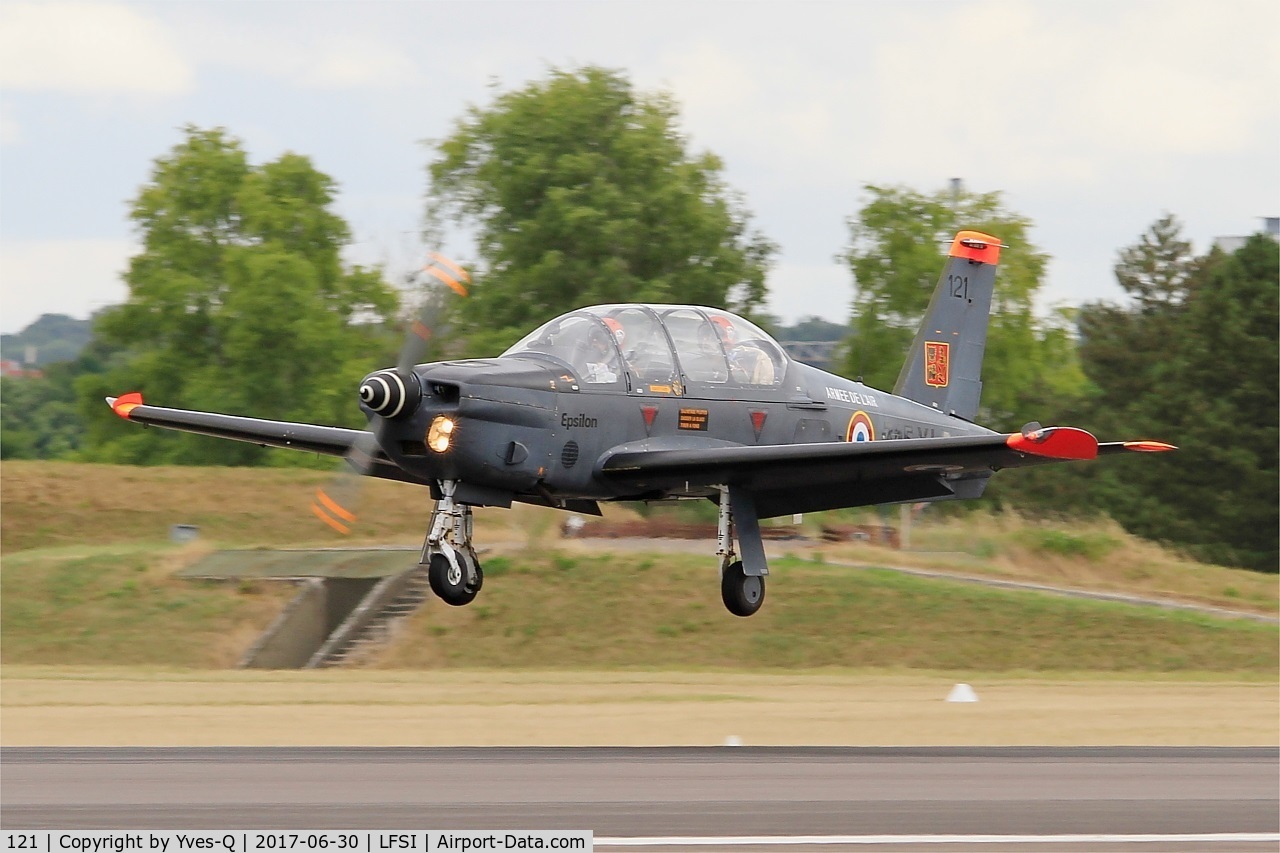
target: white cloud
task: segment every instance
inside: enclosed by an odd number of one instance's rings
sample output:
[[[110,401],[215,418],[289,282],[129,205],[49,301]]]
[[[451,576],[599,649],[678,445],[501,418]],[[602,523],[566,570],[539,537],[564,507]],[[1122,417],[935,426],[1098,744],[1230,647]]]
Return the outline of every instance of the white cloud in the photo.
[[[313,61],[301,63],[296,75],[299,83],[319,88],[350,88],[392,86],[402,86],[415,81],[418,75],[416,65],[409,56],[386,45],[371,42],[351,41],[317,46]]]
[[[1280,26],[1280,5],[1246,0],[1215,6],[1196,2],[1038,3],[1027,0],[988,0],[984,2],[858,5],[854,22],[841,17],[852,8],[836,3],[799,7],[808,39],[778,38],[761,51],[758,43],[705,38],[666,46],[658,65],[681,101],[695,136],[717,150],[728,146],[760,163],[786,161],[777,178],[815,186],[868,181],[940,182],[952,175],[967,175],[975,185],[1066,187],[1105,185],[1136,172],[1166,180],[1173,160],[1187,156],[1224,157],[1263,144],[1276,125],[1275,92],[1280,83],[1280,51],[1274,50],[1274,34]],[[830,33],[852,28],[876,37],[833,49]]]
[[[837,264],[800,264],[783,262],[769,271],[767,282],[769,289],[765,310],[781,319],[784,324],[791,324],[810,316],[819,316],[838,322],[847,321],[850,316],[853,297],[852,274],[848,268]]]
[[[874,74],[880,89],[874,158],[904,168],[918,161],[942,161],[957,173],[992,172],[1020,181],[1064,185],[1107,182],[1136,161],[1148,163],[1179,155],[1227,155],[1254,142],[1272,114],[1277,65],[1273,48],[1257,32],[1274,31],[1280,17],[1271,7],[1245,3],[1210,6],[1182,3],[1055,6],[1014,0],[993,0],[955,8],[942,15],[904,21],[900,31],[877,48]]]
[[[8,104],[0,101],[0,144],[10,145],[21,142],[23,136],[20,124],[14,116]]]
[[[0,331],[7,333],[20,331],[44,313],[61,313],[83,319],[104,306],[123,302],[127,296],[127,288],[121,279],[130,257],[138,251],[138,246],[129,240],[95,239],[0,240]]]
[[[298,27],[298,13],[321,15],[355,9],[355,5],[335,4],[252,4],[243,15],[222,15],[221,8],[179,4],[165,8],[167,20],[183,35],[186,51],[202,65],[225,68],[272,77],[303,88],[325,90],[401,87],[421,83],[421,73],[413,55],[395,42],[396,34],[385,35],[347,15],[339,25]]]
[[[0,86],[14,91],[49,91],[83,94],[122,93],[169,95],[187,92],[192,86],[192,71],[173,43],[170,33],[161,23],[131,7],[106,3],[6,3],[0,6]]]

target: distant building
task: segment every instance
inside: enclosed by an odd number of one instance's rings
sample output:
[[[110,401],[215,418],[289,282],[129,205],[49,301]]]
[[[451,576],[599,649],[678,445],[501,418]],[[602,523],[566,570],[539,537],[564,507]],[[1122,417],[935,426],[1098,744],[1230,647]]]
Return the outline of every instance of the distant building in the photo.
[[[804,364],[824,370],[830,371],[834,365],[836,351],[841,345],[843,341],[780,341],[779,343],[791,358]]]
[[[1213,243],[1214,247],[1228,254],[1233,253],[1243,247],[1249,236],[1222,236],[1215,238]],[[1280,243],[1280,217],[1259,217],[1263,220],[1264,226],[1262,232]]]
[[[0,359],[0,376],[11,378],[42,378],[44,374],[40,369],[32,366],[28,366],[15,360],[9,359]]]

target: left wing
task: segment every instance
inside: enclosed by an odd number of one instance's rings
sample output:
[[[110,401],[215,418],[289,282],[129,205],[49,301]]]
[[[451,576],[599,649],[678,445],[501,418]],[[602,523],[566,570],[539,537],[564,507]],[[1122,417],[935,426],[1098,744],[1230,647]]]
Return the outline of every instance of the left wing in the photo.
[[[619,485],[652,490],[678,489],[692,485],[735,485],[753,494],[760,517],[882,503],[979,496],[988,477],[997,470],[1059,461],[1086,460],[1117,452],[1170,450],[1174,447],[1160,442],[1121,442],[1101,444],[1087,431],[1068,427],[1052,427],[1026,433],[861,442],[831,442],[793,445],[741,446],[665,449],[619,448],[601,460],[600,476]]]
[[[268,446],[298,450],[345,458],[363,431],[337,427],[251,418],[224,414],[145,405],[141,394],[135,392],[105,399],[116,414],[132,422],[192,433]],[[417,483],[425,482],[404,472],[379,450],[374,456],[369,475],[382,478]]]

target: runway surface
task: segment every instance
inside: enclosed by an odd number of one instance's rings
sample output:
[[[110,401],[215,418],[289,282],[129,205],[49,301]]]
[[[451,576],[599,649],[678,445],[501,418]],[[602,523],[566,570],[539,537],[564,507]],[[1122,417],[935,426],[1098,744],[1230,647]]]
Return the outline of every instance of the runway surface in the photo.
[[[1280,751],[1270,748],[718,748],[7,748],[0,752],[0,824],[5,829],[592,829],[597,839],[639,839],[655,850],[691,847],[695,838],[722,841],[698,849],[766,849],[744,837],[825,837],[821,850],[916,849],[902,839],[930,836],[965,837],[954,849],[1275,850],[1280,846]],[[1025,844],[971,841],[977,836],[1023,836]],[[954,848],[939,840],[919,843],[933,851]],[[1078,838],[1053,841],[1048,836],[1094,836],[1094,843]]]

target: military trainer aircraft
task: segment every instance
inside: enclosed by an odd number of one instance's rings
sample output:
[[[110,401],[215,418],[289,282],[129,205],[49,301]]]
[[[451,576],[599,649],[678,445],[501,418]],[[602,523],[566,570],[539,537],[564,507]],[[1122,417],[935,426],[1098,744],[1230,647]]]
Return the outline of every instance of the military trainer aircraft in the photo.
[[[452,606],[471,603],[482,586],[483,572],[472,541],[472,508],[524,502],[598,516],[600,502],[706,498],[717,503],[722,600],[732,614],[749,617],[762,606],[768,569],[758,521],[780,515],[865,505],[977,498],[998,470],[1133,451],[1154,452],[1175,449],[1159,441],[1099,442],[1083,429],[1028,424],[1020,433],[1000,434],[975,424],[990,306],[1001,244],[990,235],[962,230],[950,245],[948,260],[892,394],[792,361],[769,335],[741,317],[713,308],[664,304],[610,304],[570,311],[531,332],[498,357],[419,364],[427,334],[420,321],[396,367],[370,373],[359,386],[359,405],[371,424],[366,431],[152,406],[136,392],[107,400],[117,414],[132,422],[259,444],[343,457],[360,474],[426,485],[435,501],[421,555],[435,594]],[[312,510],[343,533],[355,518],[343,499],[321,489]],[[427,271],[462,294],[469,279],[462,270],[437,255]]]

